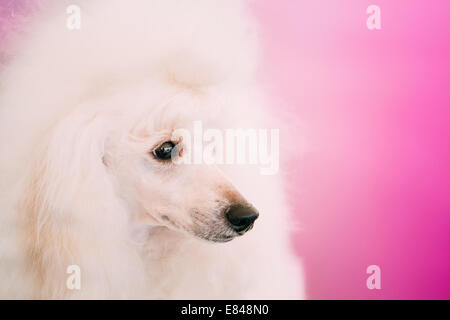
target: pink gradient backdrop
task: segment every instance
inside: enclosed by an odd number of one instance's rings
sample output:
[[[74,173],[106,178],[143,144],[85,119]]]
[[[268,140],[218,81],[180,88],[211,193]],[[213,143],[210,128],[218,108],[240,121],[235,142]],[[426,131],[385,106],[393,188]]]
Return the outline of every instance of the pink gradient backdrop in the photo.
[[[296,216],[302,222],[303,230],[295,235],[295,247],[305,264],[308,297],[315,299],[333,299],[450,298],[450,42],[449,1],[445,0],[377,0],[373,1],[355,0],[279,0],[275,1],[256,1],[253,6],[261,24],[266,56],[266,77],[272,84],[272,92],[291,107],[282,109],[298,124],[292,134],[306,139],[306,147],[291,164],[290,177],[295,191],[291,194]],[[369,31],[366,26],[366,9],[371,3],[381,7],[382,31]],[[372,264],[381,266],[381,290],[367,290],[365,268]]]
[[[306,0],[258,0],[251,5],[261,24],[265,56],[264,78],[271,84],[270,91],[282,103],[274,107],[295,123],[292,135],[301,137],[301,146],[290,151],[296,153],[288,171],[292,188],[290,195],[296,218],[302,225],[303,231],[295,233],[295,248],[304,261],[308,297],[314,299],[413,299],[450,298],[450,142],[450,25],[449,20],[450,2],[446,0]],[[32,0],[0,1],[0,42],[10,29],[11,11],[17,16]],[[369,31],[366,27],[366,8],[371,4],[380,5],[382,15],[382,31]],[[380,265],[382,273],[382,290],[366,289],[366,267],[372,264]]]

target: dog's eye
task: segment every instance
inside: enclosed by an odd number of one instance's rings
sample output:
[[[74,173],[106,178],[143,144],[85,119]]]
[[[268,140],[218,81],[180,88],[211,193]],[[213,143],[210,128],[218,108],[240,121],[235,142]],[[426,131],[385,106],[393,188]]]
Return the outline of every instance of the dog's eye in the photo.
[[[175,147],[175,145],[173,142],[169,141],[165,142],[155,149],[152,152],[155,157],[160,160],[170,160],[172,152]]]

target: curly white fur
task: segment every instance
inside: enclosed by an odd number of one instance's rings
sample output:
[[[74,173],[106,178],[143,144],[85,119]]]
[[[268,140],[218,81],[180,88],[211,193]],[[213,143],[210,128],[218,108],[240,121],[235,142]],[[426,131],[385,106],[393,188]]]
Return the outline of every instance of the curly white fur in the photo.
[[[154,164],[143,164],[146,150],[173,129],[200,120],[214,128],[250,127],[268,128],[272,119],[263,112],[263,99],[254,76],[258,62],[255,29],[242,0],[132,0],[92,0],[87,1],[54,1],[37,12],[11,45],[8,62],[2,67],[0,95],[0,166],[1,170],[0,209],[0,298],[220,298],[225,299],[258,298],[303,298],[303,287],[299,265],[289,247],[288,212],[282,189],[282,176],[260,176],[257,166],[191,167],[170,172]],[[224,194],[242,197],[259,209],[260,216],[252,230],[228,243],[216,243],[200,240],[186,232],[189,209],[217,212],[214,203],[231,201]],[[81,30],[70,31],[66,27],[66,7],[70,4],[80,5],[82,12]],[[81,267],[81,290],[70,290],[66,287],[67,267],[74,264]],[[162,213],[167,213],[174,225],[163,224]]]

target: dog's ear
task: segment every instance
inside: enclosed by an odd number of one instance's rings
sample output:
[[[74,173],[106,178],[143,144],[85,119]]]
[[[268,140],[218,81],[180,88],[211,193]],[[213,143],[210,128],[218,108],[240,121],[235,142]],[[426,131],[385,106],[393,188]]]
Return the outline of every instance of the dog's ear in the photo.
[[[75,240],[69,227],[71,216],[58,209],[62,199],[53,200],[58,188],[56,184],[52,185],[51,180],[55,173],[50,170],[48,162],[43,157],[33,163],[22,188],[19,202],[17,219],[21,244],[24,250],[27,273],[36,280],[35,289],[31,289],[34,298],[43,298],[51,296],[52,292],[62,291],[62,287],[65,282],[66,274],[62,266],[70,254],[75,254],[74,246]]]
[[[44,203],[50,199],[53,207],[59,202],[63,203],[67,201],[75,195],[80,186],[84,185],[85,180],[91,180],[91,175],[99,172],[103,151],[103,144],[97,139],[98,131],[93,125],[94,119],[82,119],[78,114],[69,116],[53,128],[47,135],[43,137],[38,146],[33,151],[32,161],[29,165],[29,170],[26,183],[30,189],[30,194],[35,194],[36,197],[40,198],[39,202]]]
[[[23,212],[37,224],[36,238],[39,238],[39,231],[46,222],[55,219],[62,221],[79,207],[90,208],[85,205],[80,205],[81,200],[97,195],[96,203],[99,203],[98,194],[105,195],[112,187],[103,162],[105,140],[102,128],[103,124],[100,117],[84,116],[76,113],[64,119],[42,139],[41,143],[34,152],[24,184],[23,203]]]
[[[103,157],[104,139],[103,131],[104,125],[99,117],[93,119],[77,115],[65,119],[48,134],[34,152],[18,200],[19,207],[18,222],[23,246],[26,253],[28,272],[41,282],[37,285],[40,291],[36,293],[36,297],[48,297],[55,292],[63,296],[76,293],[65,290],[66,277],[66,267],[73,263],[81,265],[86,261],[93,258],[86,250],[95,242],[102,243],[107,241],[113,232],[117,233],[126,223],[126,217],[123,213],[121,203],[115,195],[113,182],[102,161]]]

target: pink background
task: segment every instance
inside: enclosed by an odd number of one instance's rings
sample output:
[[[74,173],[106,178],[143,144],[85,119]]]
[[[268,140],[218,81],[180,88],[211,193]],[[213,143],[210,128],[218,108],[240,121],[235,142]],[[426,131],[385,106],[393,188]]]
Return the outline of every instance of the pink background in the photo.
[[[303,230],[295,235],[295,248],[305,263],[308,297],[315,299],[361,299],[413,299],[450,298],[450,43],[449,0],[370,0],[277,0],[255,2],[254,7],[262,26],[266,52],[267,77],[273,85],[273,92],[291,106],[285,110],[297,123],[297,130],[293,134],[305,137],[306,148],[291,165],[291,181],[295,186],[292,200],[298,219],[302,222]],[[381,8],[382,30],[371,31],[366,28],[366,7],[375,3]],[[368,290],[366,286],[366,267],[372,263],[381,267],[381,290]]]
[[[295,249],[304,261],[308,298],[316,299],[450,299],[450,77],[450,2],[446,0],[304,0],[258,0],[251,5],[261,25],[265,57],[264,79],[270,84],[269,91],[281,103],[276,105],[277,110],[295,123],[290,135],[299,137],[299,144],[292,147],[294,159],[289,166],[291,204],[302,227],[294,236]],[[16,18],[32,0],[9,1],[0,0],[0,50],[5,35],[11,27],[11,12]],[[382,31],[369,31],[366,26],[366,9],[371,3],[381,7]],[[381,290],[368,290],[366,286],[366,267],[373,264],[381,266]]]

